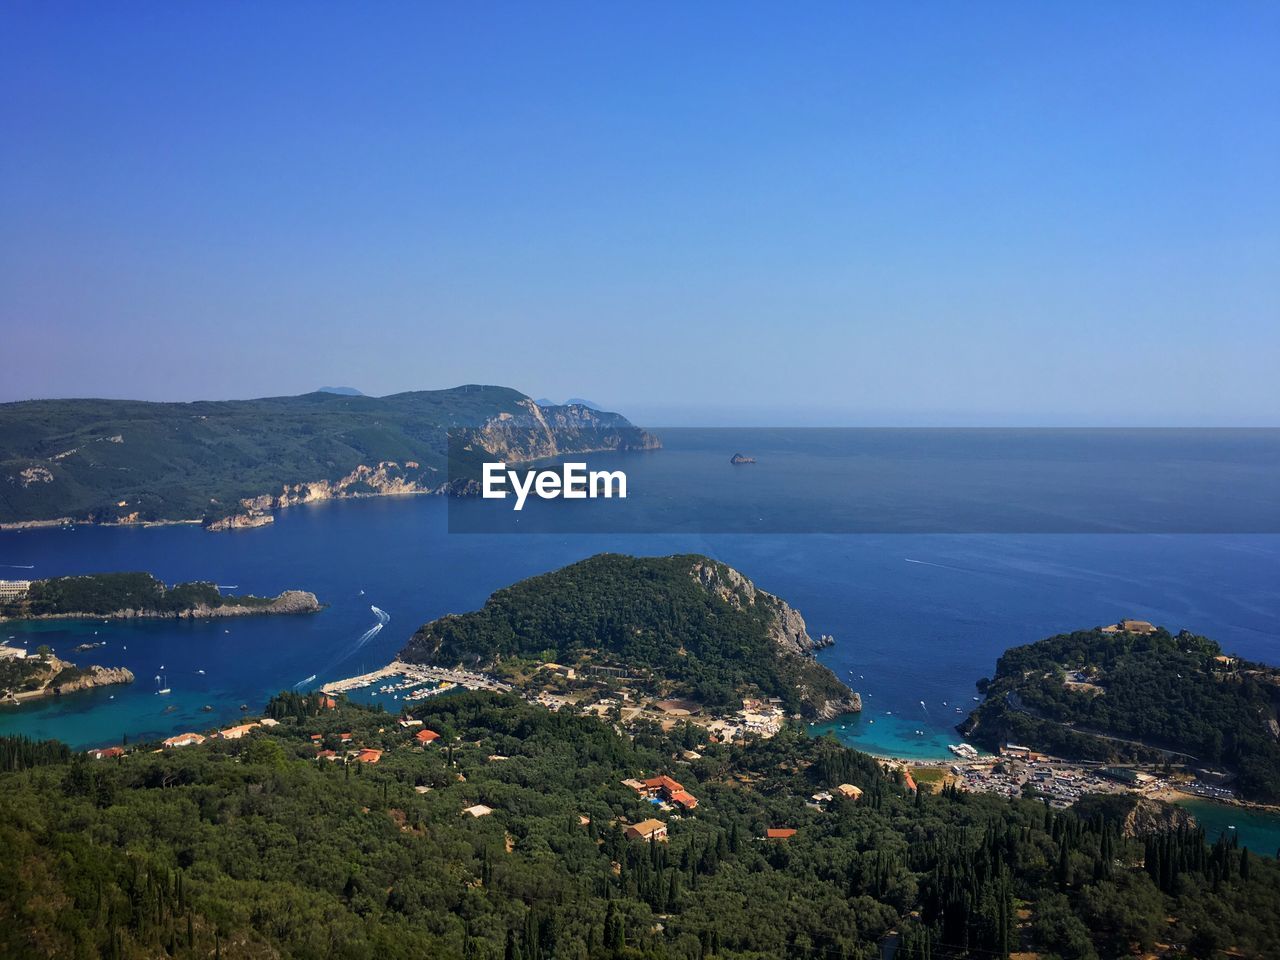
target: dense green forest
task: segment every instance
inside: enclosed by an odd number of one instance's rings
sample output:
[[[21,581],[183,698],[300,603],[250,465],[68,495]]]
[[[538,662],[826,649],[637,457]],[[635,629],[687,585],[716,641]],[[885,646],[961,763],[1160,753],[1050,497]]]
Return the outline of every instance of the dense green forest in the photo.
[[[0,740],[0,955],[8,957],[251,957],[454,958],[458,960],[871,958],[887,937],[901,936],[898,958],[999,957],[1019,949],[1072,960],[1128,955],[1162,942],[1186,945],[1180,955],[1212,957],[1229,947],[1248,957],[1274,956],[1280,937],[1280,867],[1273,861],[1224,844],[1209,848],[1196,830],[1130,839],[1101,817],[1082,819],[1035,802],[947,792],[914,796],[867,756],[790,729],[771,740],[732,746],[702,744],[696,727],[638,728],[631,737],[593,718],[549,711],[509,696],[475,693],[439,698],[413,711],[443,737],[424,750],[388,714],[346,704],[324,711],[318,697],[284,694],[267,707],[281,725],[243,738],[157,753],[142,748],[113,761],[70,757],[60,745]],[[656,810],[619,781],[659,773],[676,777],[701,801],[694,816]],[[655,816],[668,822],[669,843],[626,839],[622,825]],[[847,781],[864,789],[862,799],[810,806],[809,795]],[[376,765],[317,758],[318,748],[384,750]],[[762,840],[769,827],[793,827],[790,840]],[[689,764],[675,758],[694,745],[703,755]],[[493,811],[476,819],[463,812],[478,803]]]
[[[200,607],[214,608],[223,606],[268,607],[273,599],[246,595],[239,596],[223,595],[215,584],[208,582],[190,582],[168,586],[150,574],[142,572],[112,572],[108,573],[62,577],[33,581],[25,599],[5,604],[0,602],[0,617],[46,616],[79,613],[106,615],[123,610],[135,610],[174,615]]]
[[[506,658],[539,658],[598,666],[617,666],[661,694],[689,696],[710,707],[736,706],[744,692],[781,697],[790,709],[812,713],[828,702],[850,697],[852,693],[812,656],[807,635],[791,646],[777,640],[788,608],[777,598],[756,589],[727,566],[693,554],[648,559],[605,553],[497,591],[479,611],[434,620],[416,632],[400,656],[404,660],[487,667]],[[699,567],[716,581],[708,585],[697,578]]]
[[[104,521],[129,517],[144,521],[212,519],[236,512],[242,499],[280,493],[285,484],[340,480],[360,465],[396,462],[393,480],[423,488],[438,488],[447,481],[447,430],[478,428],[504,416],[511,427],[505,441],[537,443],[549,437],[564,450],[651,444],[653,439],[618,415],[571,407],[533,408],[525,395],[505,387],[465,386],[447,390],[410,392],[381,398],[320,393],[253,400],[180,403],[104,400],[39,400],[0,405],[0,523],[63,518]],[[347,493],[372,492],[360,480]]]
[[[1009,650],[999,659],[995,676],[986,687],[986,698],[966,723],[975,741],[994,748],[1002,741],[1023,743],[1071,759],[1102,760],[1161,757],[1161,750],[1181,753],[1171,759],[1193,766],[1228,769],[1237,775],[1237,786],[1247,799],[1280,803],[1280,727],[1275,726],[1280,709],[1280,670],[1225,657],[1216,642],[1184,631],[1175,636],[1162,629],[1150,634],[1116,633],[1093,630],[1065,634]],[[1137,742],[1127,743],[1090,734],[1100,734]]]

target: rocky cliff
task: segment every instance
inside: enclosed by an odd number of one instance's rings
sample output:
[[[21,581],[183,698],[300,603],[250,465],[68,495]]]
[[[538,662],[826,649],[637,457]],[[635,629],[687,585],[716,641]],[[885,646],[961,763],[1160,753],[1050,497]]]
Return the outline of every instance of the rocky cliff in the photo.
[[[80,676],[62,683],[58,683],[54,688],[55,694],[61,695],[108,685],[130,683],[134,682],[135,676],[129,669],[120,667],[112,668],[97,665],[91,665],[83,669],[87,671]]]
[[[125,668],[110,668],[97,665],[81,667],[50,654],[44,657],[33,656],[20,660],[4,661],[4,689],[0,689],[0,703],[14,704],[47,697],[63,695],[108,685],[134,682],[133,672]]]
[[[1083,797],[1071,807],[1084,820],[1100,817],[1117,825],[1124,836],[1135,837],[1196,826],[1196,822],[1193,816],[1185,810],[1169,803],[1129,794],[1096,794]]]
[[[603,412],[581,404],[541,407],[532,400],[526,399],[516,404],[520,409],[513,413],[502,413],[489,419],[479,428],[468,432],[476,444],[489,456],[512,462],[522,462],[564,455],[609,450],[647,450],[661,448],[658,438],[634,426],[619,414]]]
[[[237,513],[207,523],[206,530],[215,531],[252,528],[271,522],[271,512],[291,506],[343,498],[448,493],[467,497],[478,492],[478,483],[470,467],[481,460],[499,460],[512,464],[554,457],[604,451],[661,449],[659,438],[635,426],[619,414],[600,411],[581,404],[544,407],[527,398],[516,402],[514,412],[505,411],[486,418],[479,427],[451,427],[448,440],[452,460],[446,477],[441,469],[412,460],[360,464],[337,480],[312,480],[282,485],[280,491],[240,500]]]
[[[459,433],[480,457],[518,462],[548,456],[606,450],[657,448],[658,440],[620,416],[575,403],[541,406],[519,391],[504,387],[470,384],[446,390],[409,392],[382,397],[318,393],[242,401],[162,403],[92,399],[0,403],[0,528],[57,523],[136,524],[202,522],[211,530],[235,530],[265,525],[272,511],[295,504],[335,498],[460,491],[450,486],[450,436]]]
[[[847,713],[860,712],[862,706],[860,694],[848,688],[828,669],[817,662],[814,652],[834,642],[829,638],[817,642],[809,635],[802,615],[785,601],[756,587],[753,582],[738,571],[722,563],[708,560],[694,562],[691,572],[696,581],[718,598],[737,608],[761,606],[769,613],[768,635],[783,656],[807,662],[806,677],[798,684],[802,699],[813,704],[816,719],[827,720]]]
[[[740,573],[703,556],[636,557],[603,553],[498,590],[477,610],[424,623],[398,655],[403,662],[483,670],[498,669],[509,660],[553,661],[574,668],[580,678],[615,677],[640,698],[695,700],[719,716],[738,710],[744,698],[777,698],[787,712],[822,720],[861,709],[860,698],[813,656],[819,644],[810,637],[800,613],[778,598],[759,589]]]
[[[287,590],[267,601],[251,598],[228,597],[227,602],[219,604],[199,603],[180,609],[157,609],[145,606],[128,606],[109,611],[86,611],[80,610],[33,614],[27,611],[0,619],[33,620],[109,619],[114,620],[149,619],[203,619],[263,615],[285,615],[314,613],[324,608],[314,593],[298,590]]]

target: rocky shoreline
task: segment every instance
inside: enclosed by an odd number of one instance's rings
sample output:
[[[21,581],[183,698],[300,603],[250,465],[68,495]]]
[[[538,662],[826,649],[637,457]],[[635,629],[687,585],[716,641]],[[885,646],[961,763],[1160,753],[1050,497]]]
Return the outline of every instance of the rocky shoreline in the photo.
[[[128,668],[93,665],[81,668],[74,664],[51,655],[47,659],[31,658],[21,662],[44,675],[32,677],[41,683],[36,689],[17,690],[7,689],[0,692],[0,704],[17,705],[29,701],[70,694],[99,687],[134,682],[135,675]],[[79,673],[61,682],[56,682],[63,673],[70,670]]]
[[[178,509],[204,511],[202,518],[144,518],[138,509],[129,510],[127,490],[109,490],[115,508],[96,508],[79,517],[67,516],[46,519],[8,520],[0,524],[0,530],[55,528],[82,524],[124,526],[199,525],[212,532],[261,528],[274,522],[274,512],[293,505],[340,499],[409,495],[468,495],[477,491],[468,479],[449,479],[445,451],[426,445],[402,459],[326,465],[302,470],[320,472],[327,467],[348,472],[338,477],[278,483],[274,491],[246,497],[230,494]],[[467,453],[511,463],[524,463],[552,457],[624,450],[659,450],[661,439],[632,424],[619,414],[597,411],[580,404],[542,407],[527,397],[517,400],[511,408],[495,414],[472,426],[458,427],[442,421],[440,429],[448,428],[450,451],[456,439]],[[47,468],[40,467],[39,483],[57,482]],[[27,479],[24,488],[38,481]]]
[[[286,615],[312,613],[322,610],[324,606],[312,592],[297,590],[286,590],[266,604],[225,604],[217,606],[200,605],[172,612],[142,609],[122,609],[107,613],[77,612],[32,615],[19,617],[0,617],[0,621],[71,620],[192,619],[205,619],[259,615]]]

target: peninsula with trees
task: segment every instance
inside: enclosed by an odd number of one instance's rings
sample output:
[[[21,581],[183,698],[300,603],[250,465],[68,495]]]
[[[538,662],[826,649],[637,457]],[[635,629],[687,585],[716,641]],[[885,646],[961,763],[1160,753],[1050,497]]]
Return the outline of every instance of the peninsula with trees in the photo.
[[[657,449],[661,441],[619,415],[580,404],[541,406],[519,391],[499,386],[469,385],[444,390],[408,392],[379,398],[319,391],[299,396],[247,400],[174,403],[110,400],[37,400],[0,404],[0,528],[86,522],[124,524],[190,522],[218,531],[270,524],[277,510],[297,504],[340,498],[470,491],[469,477],[450,478],[450,448],[512,463],[598,451]]]
[[[107,685],[132,683],[136,677],[126,668],[95,665],[82,666],[57,658],[48,647],[40,647],[33,654],[6,644],[0,646],[0,707],[20,704],[28,701],[73,693]]]
[[[0,602],[0,620],[66,619],[203,618],[311,613],[323,608],[313,593],[290,589],[272,598],[249,595],[224,595],[216,584],[209,582],[187,582],[170,586],[146,572],[111,572],[30,581],[24,592]]]
[[[782,600],[756,587],[748,578],[724,564],[697,554],[642,558],[613,554],[602,554],[495,592],[477,612],[442,617],[419,628],[399,656],[401,662],[490,671],[522,690],[534,686],[562,691],[570,701],[625,699],[633,708],[645,703],[677,704],[682,714],[736,710],[745,699],[774,700],[778,712],[823,720],[861,709],[861,699],[813,656],[828,640],[813,641],[800,614]]]
[[[1006,651],[999,659],[994,677],[982,683],[985,699],[959,728],[976,743],[994,749],[1011,742],[1071,760],[1150,763],[1192,771],[1198,776],[1229,784],[1247,801],[1280,804],[1280,670],[1225,653],[1215,641],[1186,631],[1175,634],[1143,621],[1125,620],[1111,626],[1063,634]]]

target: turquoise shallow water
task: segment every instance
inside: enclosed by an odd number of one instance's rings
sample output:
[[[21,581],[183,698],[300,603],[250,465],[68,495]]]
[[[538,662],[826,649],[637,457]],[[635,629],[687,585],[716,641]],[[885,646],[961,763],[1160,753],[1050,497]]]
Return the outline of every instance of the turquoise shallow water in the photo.
[[[1197,822],[1205,828],[1207,837],[1212,841],[1225,832],[1232,832],[1238,836],[1240,844],[1259,854],[1275,857],[1280,851],[1280,816],[1272,813],[1247,810],[1225,804],[1199,799],[1185,801],[1178,804],[1196,817]]]
[[[931,712],[927,706],[911,710],[909,705],[902,715],[880,709],[874,694],[864,695],[864,708],[861,714],[842,717],[833,721],[813,725],[811,732],[818,736],[830,734],[852,747],[880,756],[911,760],[955,761],[955,757],[948,749],[948,745],[962,742],[960,734],[945,724],[948,719],[959,723],[964,714],[954,714],[954,706],[937,703]]]

